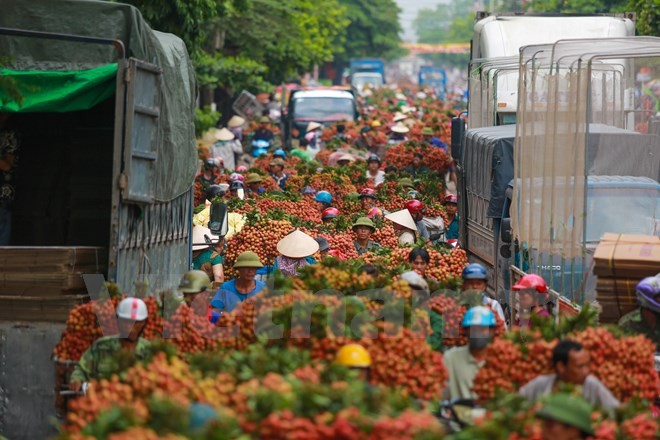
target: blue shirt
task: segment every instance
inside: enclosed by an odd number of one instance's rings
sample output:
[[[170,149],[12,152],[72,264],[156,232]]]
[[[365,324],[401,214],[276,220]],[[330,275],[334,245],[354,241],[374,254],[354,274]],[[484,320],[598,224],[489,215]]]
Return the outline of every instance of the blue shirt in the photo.
[[[436,137],[432,137],[430,144],[435,147],[441,148],[446,151],[447,151],[447,146],[443,141]]]
[[[446,230],[446,239],[458,239],[459,231],[459,222],[458,215],[455,215],[454,219],[453,219],[449,225]]]
[[[247,299],[256,295],[266,287],[265,283],[255,279],[255,288],[247,294],[239,293],[236,287],[236,279],[229,281],[222,284],[214,296],[210,304],[215,309],[222,309],[223,312],[232,312],[239,304]]]

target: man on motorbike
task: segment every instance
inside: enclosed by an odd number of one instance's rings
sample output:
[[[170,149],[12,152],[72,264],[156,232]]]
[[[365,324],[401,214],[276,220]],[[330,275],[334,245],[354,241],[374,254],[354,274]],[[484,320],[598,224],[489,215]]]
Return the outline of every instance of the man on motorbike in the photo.
[[[594,376],[590,374],[590,352],[578,342],[566,339],[557,343],[552,353],[552,363],[555,373],[537,377],[525,385],[519,390],[519,394],[531,401],[535,401],[543,396],[565,389],[580,395],[590,403],[608,411],[616,409],[620,403],[605,386]]]
[[[463,292],[474,291],[479,292],[481,295],[482,305],[491,307],[503,321],[506,322],[502,307],[498,301],[488,296],[486,292],[487,284],[487,272],[485,268],[479,264],[474,263],[469,265],[463,270],[462,275],[463,283],[462,288]]]
[[[468,337],[469,342],[467,346],[455,347],[447,351],[444,355],[444,362],[449,374],[448,388],[444,391],[448,400],[467,399],[477,399],[476,393],[472,390],[474,378],[479,370],[484,364],[487,347],[494,335],[496,324],[495,316],[489,308],[478,306],[470,309],[465,313],[462,323],[462,327]]]
[[[253,140],[262,140],[267,142],[272,143],[274,136],[273,132],[270,128],[270,119],[266,116],[264,116],[260,119],[259,126],[255,131],[253,136]]]
[[[133,357],[139,359],[145,356],[150,344],[146,339],[141,338],[148,319],[148,312],[146,304],[140,299],[132,297],[124,298],[119,304],[116,311],[119,334],[112,336],[106,336],[96,340],[88,350],[82,356],[70,377],[69,390],[77,392],[81,391],[84,383],[92,380],[109,379],[112,374],[116,374],[119,367],[117,353],[122,352],[131,353]]]
[[[618,324],[626,333],[642,334],[655,343],[657,352],[660,352],[660,274],[653,277],[648,277],[639,282],[636,288],[636,294],[639,307],[621,318]]]
[[[418,236],[425,240],[428,244],[430,241],[430,233],[424,221],[424,214],[426,210],[422,202],[418,200],[410,200],[405,203],[405,207],[410,213],[414,220],[417,227]]]

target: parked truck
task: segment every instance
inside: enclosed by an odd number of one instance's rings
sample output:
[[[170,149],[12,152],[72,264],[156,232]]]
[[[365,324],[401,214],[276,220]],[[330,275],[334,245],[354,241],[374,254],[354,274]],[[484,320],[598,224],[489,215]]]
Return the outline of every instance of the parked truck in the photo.
[[[447,74],[445,69],[435,66],[421,66],[418,75],[418,84],[421,86],[427,86],[435,89],[439,99],[444,99],[447,89]]]
[[[13,222],[10,246],[0,248],[3,273],[0,292],[0,359],[13,359],[10,363],[0,362],[0,432],[12,439],[47,438],[55,434],[50,421],[53,415],[53,369],[50,356],[70,307],[89,298],[81,274],[91,274],[116,283],[123,292],[137,294],[136,282],[153,292],[177,285],[180,275],[190,269],[193,190],[197,161],[195,147],[194,112],[197,92],[194,71],[184,42],[176,36],[152,30],[135,7],[113,2],[77,0],[60,0],[55,4],[48,0],[3,0],[0,18],[0,50],[4,83],[17,85],[23,101],[0,100],[0,112],[10,112],[9,127],[21,136],[14,203],[11,207]],[[104,284],[95,282],[88,287],[99,288]]]
[[[473,128],[494,125],[514,124],[516,120],[518,83],[518,57],[520,47],[539,44],[553,43],[561,39],[597,39],[635,36],[635,17],[633,13],[606,15],[536,15],[525,13],[499,13],[477,12],[472,41],[470,61],[469,102],[469,126]]]
[[[660,235],[660,158],[660,118],[640,105],[636,73],[646,65],[654,65],[660,55],[660,39],[649,37],[622,37],[606,39],[570,39],[521,47],[516,63],[505,57],[479,61],[481,70],[490,70],[491,79],[506,72],[517,80],[517,124],[497,126],[496,111],[475,127],[459,118],[453,120],[452,153],[457,162],[461,245],[468,251],[470,260],[484,264],[489,269],[491,293],[515,310],[516,299],[511,296],[510,286],[524,273],[537,273],[544,277],[561,309],[568,311],[597,298],[591,264],[594,250],[604,232]],[[491,82],[482,104],[492,100],[491,110],[497,109],[497,82]]]

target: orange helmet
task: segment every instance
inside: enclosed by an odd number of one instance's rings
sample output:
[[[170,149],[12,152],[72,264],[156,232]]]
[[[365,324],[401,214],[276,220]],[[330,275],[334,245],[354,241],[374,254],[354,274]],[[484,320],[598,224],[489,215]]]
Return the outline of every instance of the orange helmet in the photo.
[[[529,274],[523,276],[518,283],[512,286],[512,290],[517,291],[533,289],[540,293],[546,293],[548,290],[547,285],[544,279],[540,276],[536,274]]]

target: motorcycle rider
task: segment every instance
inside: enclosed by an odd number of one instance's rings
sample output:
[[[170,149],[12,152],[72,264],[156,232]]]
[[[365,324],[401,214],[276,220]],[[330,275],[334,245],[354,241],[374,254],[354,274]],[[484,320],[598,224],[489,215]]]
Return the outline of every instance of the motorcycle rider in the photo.
[[[147,306],[140,298],[129,297],[122,300],[119,304],[116,311],[119,333],[118,335],[102,337],[94,342],[90,348],[83,354],[70,377],[69,389],[72,391],[81,392],[84,383],[92,380],[109,379],[112,374],[118,373],[117,355],[120,351],[129,352],[137,359],[144,358],[150,345],[148,340],[140,338],[147,324],[148,314]]]
[[[516,326],[527,327],[531,327],[531,315],[547,318],[551,317],[544,305],[540,304],[539,298],[547,293],[548,289],[545,281],[541,276],[534,274],[527,274],[520,279],[518,283],[512,286],[512,290],[518,293],[518,297],[520,308],[518,311],[518,316],[516,322]]]
[[[359,256],[371,250],[381,247],[380,244],[370,240],[371,236],[375,231],[375,226],[372,220],[367,217],[360,217],[353,225],[353,230],[357,237],[353,244]]]
[[[366,177],[374,180],[376,186],[380,185],[384,183],[385,177],[385,172],[382,170],[380,170],[381,162],[381,158],[377,155],[373,154],[369,156],[367,162],[367,166]]]
[[[444,203],[447,216],[448,225],[446,227],[446,240],[454,239],[458,239],[459,231],[459,217],[457,213],[458,208],[457,204],[458,200],[457,196],[453,194],[450,194],[445,197]]]
[[[343,346],[338,350],[334,361],[338,364],[360,372],[360,379],[367,381],[370,379],[370,370],[372,362],[371,356],[363,346],[359,344],[352,343]]]
[[[620,403],[600,380],[590,374],[590,352],[576,341],[565,339],[557,343],[552,352],[552,363],[555,373],[539,376],[520,388],[518,393],[530,401],[536,401],[543,396],[547,395],[567,387],[572,391],[579,392],[585,400],[607,411],[615,410]]]
[[[660,274],[653,277],[649,277],[645,278],[638,283],[636,287],[636,294],[639,307],[633,311],[623,316],[619,321],[618,326],[628,333],[643,334],[656,344],[656,352],[660,352]]]
[[[481,294],[482,305],[491,307],[495,311],[502,321],[506,322],[502,307],[498,301],[488,296],[486,292],[487,284],[487,271],[482,265],[475,263],[469,265],[462,271],[462,277],[463,281],[462,290],[463,292],[474,291],[480,292]]]
[[[285,161],[279,157],[275,159],[270,163],[271,174],[270,174],[273,179],[276,182],[280,189],[284,190],[286,186],[287,180],[289,178],[289,174],[284,173]]]
[[[418,236],[425,240],[428,244],[430,241],[430,235],[425,223],[423,220],[424,218],[425,208],[422,202],[418,200],[410,200],[405,203],[405,207],[410,213],[414,220],[417,227]]]
[[[469,342],[467,346],[455,347],[444,353],[444,362],[449,374],[449,382],[445,393],[448,400],[467,399],[477,400],[477,395],[472,391],[474,378],[479,370],[484,364],[487,347],[494,335],[496,324],[495,316],[489,308],[478,306],[469,309],[465,314],[461,326],[467,334]]]
[[[339,214],[340,213],[338,209],[333,207],[327,207],[322,213],[322,221],[324,224],[329,223],[331,223]]]
[[[327,191],[319,191],[314,198],[314,199],[317,203],[319,210],[319,211],[323,212],[326,208],[330,207],[333,199],[331,194]]]
[[[266,141],[272,143],[274,136],[273,132],[270,128],[270,124],[271,122],[269,116],[263,116],[259,122],[259,127],[255,131],[253,137],[253,141],[260,140]]]

